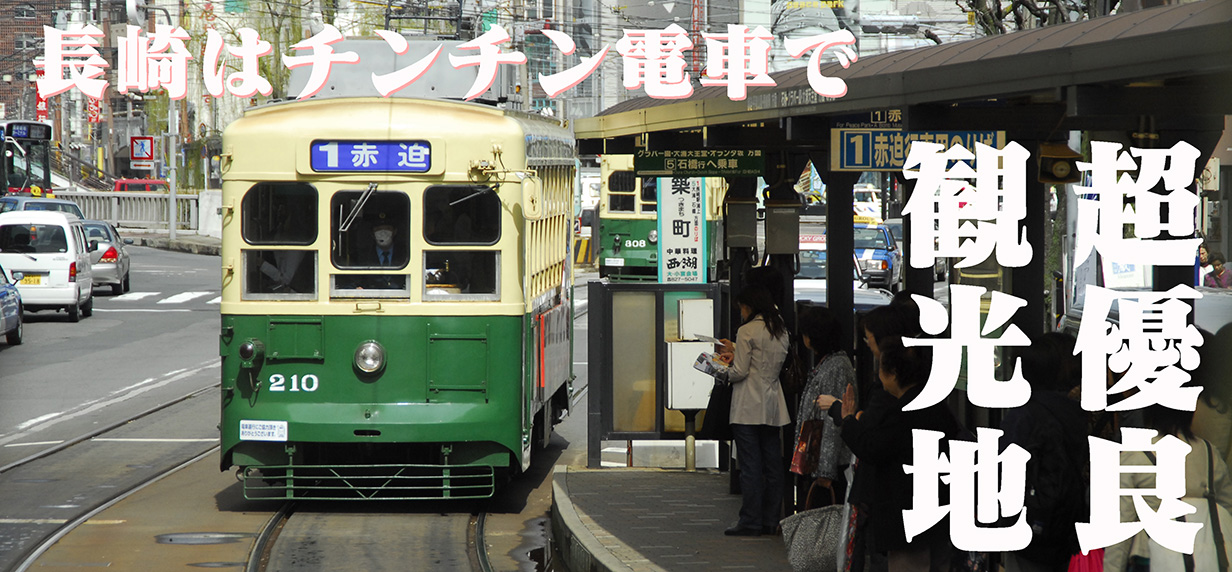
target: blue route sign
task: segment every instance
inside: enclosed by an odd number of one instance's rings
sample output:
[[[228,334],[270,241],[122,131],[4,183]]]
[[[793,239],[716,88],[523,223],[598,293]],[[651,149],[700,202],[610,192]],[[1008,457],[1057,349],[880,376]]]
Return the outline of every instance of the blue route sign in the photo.
[[[838,171],[902,171],[911,141],[922,141],[941,144],[947,149],[957,144],[973,151],[976,142],[1000,149],[1006,144],[1004,131],[905,131],[889,129],[875,129],[853,128],[853,129],[831,129],[831,169]]]
[[[318,172],[402,172],[419,173],[428,172],[431,168],[432,153],[430,144],[426,141],[328,141],[316,140],[311,145],[311,168]]]

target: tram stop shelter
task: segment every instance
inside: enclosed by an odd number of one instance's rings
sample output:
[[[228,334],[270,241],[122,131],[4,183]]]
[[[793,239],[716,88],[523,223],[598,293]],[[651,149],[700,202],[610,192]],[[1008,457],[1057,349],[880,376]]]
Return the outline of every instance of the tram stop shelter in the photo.
[[[1087,132],[1091,140],[1122,142],[1125,146],[1167,148],[1183,140],[1201,151],[1196,168],[1201,170],[1224,132],[1226,117],[1232,110],[1232,0],[1203,0],[984,38],[862,58],[845,69],[836,63],[821,68],[822,75],[844,79],[848,93],[839,99],[820,97],[809,85],[804,68],[772,74],[776,87],[750,87],[745,101],[731,101],[724,86],[699,87],[687,100],[636,98],[616,105],[594,117],[573,122],[581,154],[728,149],[761,150],[765,156],[764,178],[772,190],[789,189],[810,159],[827,187],[828,249],[852,250],[852,189],[861,172],[840,163],[843,134],[882,127],[909,132],[1000,132],[1029,151],[1025,217],[1015,235],[1024,232],[1034,251],[1028,265],[1005,270],[1001,288],[1028,303],[1015,314],[1014,323],[1030,337],[1045,331],[1045,240],[1048,184],[1036,176],[1040,160],[1055,156],[1046,143],[1066,148],[1070,131]],[[828,262],[828,304],[853,332],[852,259],[833,255]],[[1193,267],[1155,267],[1155,290],[1192,282]],[[932,297],[932,269],[906,267],[906,290]],[[729,201],[754,198],[754,178],[729,178]],[[900,163],[897,172],[909,196],[913,181],[902,180]],[[910,245],[911,225],[907,221],[904,244]]]

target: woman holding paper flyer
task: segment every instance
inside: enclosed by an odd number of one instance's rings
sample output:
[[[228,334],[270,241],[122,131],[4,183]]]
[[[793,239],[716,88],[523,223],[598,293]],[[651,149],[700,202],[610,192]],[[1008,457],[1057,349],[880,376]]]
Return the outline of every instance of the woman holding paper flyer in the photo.
[[[743,497],[738,522],[724,532],[730,536],[757,536],[763,534],[773,534],[781,517],[781,502],[785,478],[779,434],[781,427],[791,423],[778,375],[788,352],[788,332],[769,292],[763,288],[752,287],[742,290],[737,297],[743,325],[738,329],[735,343],[723,339],[722,355],[729,356],[731,363],[723,377],[733,387],[730,420],[741,471],[740,480]]]

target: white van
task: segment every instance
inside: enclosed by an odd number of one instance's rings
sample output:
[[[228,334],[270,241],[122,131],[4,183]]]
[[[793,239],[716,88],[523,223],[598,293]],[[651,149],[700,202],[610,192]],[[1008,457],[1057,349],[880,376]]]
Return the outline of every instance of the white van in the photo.
[[[20,272],[24,275],[17,285],[26,311],[64,309],[73,323],[92,314],[93,299],[92,294],[93,280],[86,232],[80,219],[74,215],[61,212],[39,211],[13,211],[0,214],[0,263],[11,272]]]

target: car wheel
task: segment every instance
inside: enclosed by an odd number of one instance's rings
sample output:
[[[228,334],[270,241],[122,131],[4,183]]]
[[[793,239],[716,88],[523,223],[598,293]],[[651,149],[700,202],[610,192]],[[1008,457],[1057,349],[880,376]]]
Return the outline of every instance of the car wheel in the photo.
[[[111,285],[111,291],[113,295],[118,295],[122,294],[125,290],[123,280],[122,282],[116,283]]]
[[[82,307],[82,311],[81,312],[83,317],[91,317],[93,312],[93,298],[92,294],[90,296]]]
[[[23,343],[24,327],[24,321],[23,310],[19,306],[18,311],[18,322],[16,328],[6,334],[6,340],[9,345],[19,345]]]
[[[70,322],[80,322],[80,317],[79,306],[75,303],[65,308]]]
[[[130,292],[130,278],[129,274],[126,274],[123,279],[123,285],[122,289],[124,293]]]

